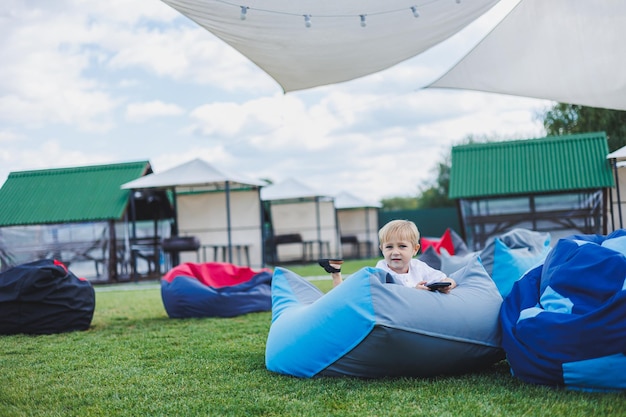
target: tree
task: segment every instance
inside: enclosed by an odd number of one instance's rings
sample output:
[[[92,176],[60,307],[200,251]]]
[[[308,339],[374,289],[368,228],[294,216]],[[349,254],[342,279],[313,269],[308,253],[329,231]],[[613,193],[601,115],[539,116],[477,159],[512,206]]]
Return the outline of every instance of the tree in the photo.
[[[543,114],[539,114],[538,117],[543,119],[543,124],[548,135],[557,136],[570,134],[583,133],[602,131],[606,133],[610,152],[618,149],[626,145],[626,111],[604,109],[564,103],[558,103],[551,108],[546,110]]]
[[[417,197],[393,197],[389,198],[383,199],[381,201],[382,206],[382,210],[388,211],[397,210],[413,210],[417,208]]]
[[[420,192],[416,199],[417,203],[417,208],[428,208],[451,207],[455,207],[455,201],[448,198],[450,182],[451,160],[451,153],[452,147],[446,153],[442,154],[441,159],[436,166],[436,170],[437,174],[435,178],[425,181],[420,187]],[[453,146],[470,144],[475,143],[483,143],[504,140],[503,138],[497,135],[475,135],[469,134]]]
[[[414,197],[392,197],[381,201],[383,210],[410,210],[428,208],[451,207],[455,205],[454,201],[448,198],[451,158],[450,151],[446,154],[442,155],[442,160],[437,163],[437,173],[436,177],[425,181],[419,188],[418,194]]]
[[[626,111],[603,109],[563,103],[557,103],[556,105],[537,115],[543,122],[547,135],[555,136],[602,131],[606,133],[610,152],[620,148],[626,145]],[[436,165],[436,177],[425,181],[419,188],[419,192],[416,197],[396,197],[382,200],[383,210],[393,210],[446,207],[454,206],[454,202],[448,198],[451,162],[451,148]],[[468,135],[454,146],[459,145],[507,140],[499,135],[483,136]]]
[[[448,197],[450,181],[451,159],[451,155],[450,152],[443,156],[443,160],[437,163],[437,175],[435,179],[424,183],[420,188],[420,194],[417,199],[417,204],[418,208],[452,207],[455,205],[454,201],[449,199]]]

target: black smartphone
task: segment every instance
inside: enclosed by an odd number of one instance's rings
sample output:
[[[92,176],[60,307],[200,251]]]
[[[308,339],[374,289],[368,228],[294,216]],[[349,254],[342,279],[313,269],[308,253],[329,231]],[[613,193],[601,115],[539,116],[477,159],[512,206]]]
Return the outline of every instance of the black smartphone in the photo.
[[[425,285],[432,291],[435,291],[449,287],[451,284],[451,282],[435,282],[433,283]]]

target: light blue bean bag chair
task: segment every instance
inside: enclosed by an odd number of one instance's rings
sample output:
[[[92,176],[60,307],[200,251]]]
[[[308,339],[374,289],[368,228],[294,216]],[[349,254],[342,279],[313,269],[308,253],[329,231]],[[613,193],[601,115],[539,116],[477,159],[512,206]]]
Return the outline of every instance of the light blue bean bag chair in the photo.
[[[533,269],[513,285],[512,290],[502,303],[501,320],[503,332],[502,341],[513,375],[526,382],[543,385],[560,386],[575,390],[596,391],[626,391],[626,230],[621,229],[607,236],[595,235],[575,235],[559,240],[546,259],[544,264]]]
[[[425,377],[458,374],[482,369],[505,357],[500,342],[498,316],[502,298],[477,256],[473,261],[452,276],[459,285],[448,294],[414,289],[393,283],[393,278],[381,269],[365,268],[352,275],[340,285],[325,294],[307,280],[284,268],[276,268],[272,281],[272,321],[266,345],[266,366],[269,371],[305,378],[321,376],[349,376],[371,378],[394,376]]]
[[[484,249],[475,252],[459,251],[452,255],[442,248],[439,258],[439,266],[436,266],[435,261],[429,261],[431,266],[449,275],[466,265],[473,256],[479,254],[485,268],[495,283],[503,297],[507,296],[515,282],[521,278],[526,272],[544,261],[550,250],[551,237],[549,233],[538,232],[520,228],[516,228],[490,239]]]

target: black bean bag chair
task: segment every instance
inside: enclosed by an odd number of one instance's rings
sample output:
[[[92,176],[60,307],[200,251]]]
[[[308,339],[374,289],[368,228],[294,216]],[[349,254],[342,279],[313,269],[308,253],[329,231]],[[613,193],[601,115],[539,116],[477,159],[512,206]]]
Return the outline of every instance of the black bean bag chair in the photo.
[[[0,334],[49,334],[88,329],[91,323],[95,308],[95,292],[90,282],[84,279],[78,278],[61,263],[50,259],[45,259],[17,266],[0,273]]]

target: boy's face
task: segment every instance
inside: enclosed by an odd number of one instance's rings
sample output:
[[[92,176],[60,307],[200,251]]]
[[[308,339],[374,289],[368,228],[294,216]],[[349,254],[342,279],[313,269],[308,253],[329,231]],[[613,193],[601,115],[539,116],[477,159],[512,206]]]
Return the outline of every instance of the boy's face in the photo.
[[[406,273],[408,272],[411,259],[417,254],[420,244],[414,245],[409,241],[393,238],[381,245],[380,248],[385,260],[390,269],[397,273]]]

